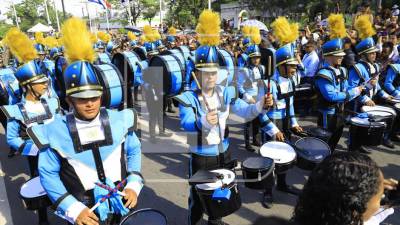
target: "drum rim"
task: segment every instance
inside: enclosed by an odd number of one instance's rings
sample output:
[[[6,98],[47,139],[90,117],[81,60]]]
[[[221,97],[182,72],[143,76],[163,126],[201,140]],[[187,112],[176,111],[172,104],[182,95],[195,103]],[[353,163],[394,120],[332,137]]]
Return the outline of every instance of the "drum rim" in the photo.
[[[107,79],[104,79],[105,74],[104,74],[103,70],[101,70],[99,66],[107,65],[114,69],[116,72],[121,84],[121,92],[122,90],[121,97],[122,95],[121,103],[116,107],[111,107],[111,93],[107,88],[103,88],[103,93],[107,91],[107,95],[102,94],[104,95],[102,97],[105,101],[106,106],[104,107],[115,108],[121,108],[124,104],[125,100],[124,91],[126,87],[126,83],[124,82],[121,74],[119,70],[114,64],[110,63],[107,63],[99,65],[94,65],[96,72],[100,73],[98,77],[101,84],[103,81],[104,85],[105,86],[109,86]]]
[[[393,109],[393,108],[386,106],[381,105],[371,106],[366,106],[366,105],[361,107],[361,111],[365,112],[366,113],[370,112],[371,111],[385,112],[395,116],[397,115],[396,110]],[[365,107],[368,107],[372,109],[369,111],[366,111],[362,109]],[[374,109],[372,108],[376,107],[376,109]]]
[[[222,171],[224,170],[229,171],[229,174],[233,174],[234,177],[233,178],[231,182],[227,184],[230,188],[230,185],[236,183],[236,176],[235,172],[229,169],[223,168],[216,168],[218,169],[214,169],[210,170],[210,172],[215,173],[217,173],[217,171]],[[208,189],[208,190],[198,187],[200,185],[200,186],[203,185],[208,184],[210,183],[206,183],[202,184],[196,184],[195,187],[197,189],[199,189],[205,191],[213,191],[221,187],[217,187],[214,189]],[[215,184],[216,182],[211,183],[210,181],[211,184]],[[222,184],[222,181],[221,182]]]
[[[123,218],[119,224],[119,225],[123,225],[124,221],[125,223],[129,217],[134,214],[145,211],[154,211],[158,213],[164,217],[165,219],[166,225],[168,225],[168,219],[166,215],[164,213],[157,209],[149,208],[143,208],[145,209],[141,209],[134,211]]]
[[[330,155],[332,151],[329,146],[326,142],[316,137],[303,137],[296,141],[294,145],[295,146],[295,150],[297,154],[297,156],[306,160],[312,161],[311,158],[311,157],[305,155],[302,150],[299,150],[297,146],[297,143],[302,140],[307,139],[314,139],[320,141],[320,143],[324,144],[327,148],[329,155],[328,153],[325,157],[329,156]],[[323,160],[322,158],[321,162]],[[299,152],[300,154],[297,153]]]
[[[356,126],[359,127],[369,127],[380,128],[384,128],[385,126],[385,122],[381,122],[377,121],[372,122],[368,121],[370,123],[362,124],[358,123],[353,121],[354,118],[364,119],[368,119],[366,118],[365,118],[354,117],[350,118],[350,125]]]
[[[270,171],[270,170],[272,171],[275,167],[275,160],[272,160],[274,159],[268,157],[264,157],[260,155],[261,156],[253,156],[248,158],[241,163],[241,166],[242,170],[245,170],[249,172],[255,172]],[[264,169],[258,168],[259,169],[254,168],[250,168],[245,166],[244,163],[246,161],[251,158],[260,158],[267,159],[272,161],[271,167],[269,168],[262,168]]]
[[[168,63],[165,63],[168,61],[165,58],[165,56],[169,56],[173,57],[178,64],[179,64],[181,71],[181,76],[182,82],[184,81],[185,71],[186,70],[182,70],[182,65],[181,63],[174,54],[169,54],[171,55],[157,55],[153,57],[152,58],[149,63],[149,67],[151,66],[153,61],[157,58],[161,58],[159,59],[164,62],[164,65],[169,73],[171,73],[171,70]],[[182,90],[184,85],[183,86],[183,82],[182,84],[179,91],[178,92],[179,94]],[[172,94],[168,94],[168,96],[175,95],[177,95],[174,93],[170,93]],[[171,86],[169,91],[171,92],[171,90],[172,86]],[[164,74],[164,71],[163,72]]]

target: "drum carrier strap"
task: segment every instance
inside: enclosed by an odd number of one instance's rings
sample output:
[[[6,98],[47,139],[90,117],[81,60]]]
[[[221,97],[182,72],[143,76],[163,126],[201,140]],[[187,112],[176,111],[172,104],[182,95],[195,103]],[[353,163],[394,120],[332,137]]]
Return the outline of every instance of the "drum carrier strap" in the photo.
[[[104,131],[105,140],[98,141],[83,145],[81,143],[76,125],[76,121],[75,117],[72,112],[66,116],[67,124],[73,142],[74,148],[76,153],[80,153],[84,151],[91,150],[94,158],[97,173],[98,177],[101,182],[105,183],[105,179],[106,179],[103,165],[99,149],[100,147],[105,146],[112,145],[113,143],[111,128],[107,112],[105,108],[100,108],[100,121]]]
[[[52,114],[50,110],[46,100],[44,99],[42,99],[40,100],[45,110],[45,114],[36,116],[37,117],[29,118],[29,117],[25,107],[23,103],[17,103],[17,105],[20,110],[24,121],[23,121],[25,125],[30,125],[28,124],[34,123],[43,124],[45,120],[52,118]]]

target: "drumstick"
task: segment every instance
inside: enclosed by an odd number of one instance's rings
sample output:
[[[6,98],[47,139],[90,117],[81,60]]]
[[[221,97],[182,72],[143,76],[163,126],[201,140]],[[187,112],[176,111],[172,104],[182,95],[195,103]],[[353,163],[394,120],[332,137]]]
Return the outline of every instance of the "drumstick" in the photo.
[[[109,190],[109,193],[105,196],[100,199],[90,210],[92,212],[98,207],[99,207],[101,203],[102,203],[112,196],[113,193],[116,193],[122,196],[126,196],[125,193],[124,193],[117,191],[120,188],[124,185],[125,185],[127,181],[126,178],[123,180],[113,189],[110,187],[106,185],[96,182],[95,184],[99,186],[108,190]]]
[[[95,184],[100,187],[109,191],[109,192],[116,193],[122,196],[126,196],[125,193],[118,191],[117,187],[116,189],[115,187],[114,189],[110,187],[107,185],[106,185],[96,182]]]
[[[272,58],[271,60],[271,56],[269,56],[268,59],[268,66],[269,64],[268,71],[269,71],[268,76],[269,74],[268,79],[268,83],[267,92],[268,98],[270,95],[270,77],[272,72],[271,71],[272,68],[270,67],[272,67],[271,62]]]
[[[191,74],[194,80],[200,91],[202,90],[201,86],[194,72],[191,73]],[[205,97],[204,99],[203,97],[204,101],[204,102],[208,111],[214,111],[212,110],[211,110],[209,105]]]

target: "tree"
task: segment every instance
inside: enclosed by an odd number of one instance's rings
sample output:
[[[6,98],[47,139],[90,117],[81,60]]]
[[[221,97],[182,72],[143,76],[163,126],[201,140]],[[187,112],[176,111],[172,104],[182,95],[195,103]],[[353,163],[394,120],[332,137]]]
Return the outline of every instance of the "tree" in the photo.
[[[156,0],[142,0],[142,3],[144,7],[144,9],[142,12],[143,18],[149,21],[150,25],[152,20],[159,11],[159,2]]]
[[[15,4],[15,8],[17,13],[17,15],[20,20],[20,27],[22,31],[26,31],[31,27],[40,22],[40,23],[47,24],[47,18],[43,0],[25,0],[18,4]],[[50,19],[53,27],[56,27],[56,20],[55,11],[52,4],[47,0],[48,10]],[[15,18],[11,7],[6,15],[7,17],[12,19],[15,25]],[[62,23],[64,19],[60,16],[60,23]],[[61,16],[62,14],[59,10],[58,13]],[[72,16],[69,13],[67,16],[68,17]]]

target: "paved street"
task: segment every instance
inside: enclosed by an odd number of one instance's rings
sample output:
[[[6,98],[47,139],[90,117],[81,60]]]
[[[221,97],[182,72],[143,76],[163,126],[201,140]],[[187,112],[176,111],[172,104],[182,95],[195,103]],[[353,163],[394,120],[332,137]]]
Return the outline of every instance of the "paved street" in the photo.
[[[172,137],[159,140],[158,144],[152,144],[148,142],[148,127],[146,122],[148,115],[145,110],[141,110],[139,123],[141,131],[143,157],[142,162],[142,170],[147,183],[141,194],[137,208],[145,208],[149,207],[157,209],[166,214],[170,225],[186,225],[188,192],[189,188],[186,180],[187,176],[188,158],[185,133],[180,129],[178,114],[169,115],[166,126],[175,133]],[[1,130],[0,143],[1,148],[0,155],[0,225],[28,225],[37,225],[37,217],[33,212],[25,210],[19,196],[19,188],[29,178],[28,173],[27,160],[23,157],[7,158],[8,149],[5,139],[4,130]],[[274,196],[276,202],[273,208],[268,210],[263,208],[259,202],[262,193],[245,188],[243,184],[239,184],[243,206],[234,214],[223,219],[231,225],[244,225],[251,224],[260,217],[273,215],[290,218],[296,198],[292,196],[275,191]],[[396,145],[396,150],[387,149],[382,147],[376,149],[371,156],[381,166],[385,176],[400,179],[400,146]],[[239,121],[236,117],[231,117],[232,124],[230,131],[232,155],[242,161],[255,154],[244,150],[242,125],[235,123]],[[289,182],[299,187],[306,181],[308,172],[295,167],[288,174]],[[397,208],[397,215],[392,215],[385,224],[400,224],[400,213]],[[51,224],[65,224],[49,210]],[[298,119],[302,125],[309,125],[316,124],[309,118],[305,120]],[[342,138],[340,145],[343,150],[346,139]],[[240,178],[241,172],[237,172]],[[344,135],[348,135],[347,130]]]

